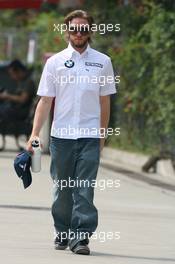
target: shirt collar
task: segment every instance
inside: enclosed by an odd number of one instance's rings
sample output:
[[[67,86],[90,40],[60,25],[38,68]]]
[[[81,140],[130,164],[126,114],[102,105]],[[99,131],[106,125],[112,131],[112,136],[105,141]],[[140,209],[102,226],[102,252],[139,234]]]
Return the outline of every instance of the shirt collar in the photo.
[[[84,56],[88,54],[90,50],[90,46],[88,43],[86,50],[81,54],[72,47],[71,43],[69,43],[67,49],[70,55],[77,54],[80,56]]]

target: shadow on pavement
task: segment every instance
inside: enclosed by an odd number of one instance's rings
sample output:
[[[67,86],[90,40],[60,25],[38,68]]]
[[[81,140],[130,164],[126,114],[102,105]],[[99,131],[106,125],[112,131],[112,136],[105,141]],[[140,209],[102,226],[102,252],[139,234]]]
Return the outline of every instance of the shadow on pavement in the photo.
[[[52,209],[48,207],[43,207],[37,206],[39,207],[35,206],[28,206],[14,205],[4,205],[0,204],[0,208],[11,209],[15,209],[30,210],[34,210],[39,211],[37,210],[44,211],[49,211]]]
[[[165,261],[170,262],[174,262],[175,264],[175,259],[171,258],[167,258],[155,257],[151,257],[137,256],[121,255],[107,253],[103,253],[94,251],[91,251],[91,256],[97,256],[102,257],[100,256],[107,257],[112,257],[128,259],[134,259],[147,260],[160,261],[164,262]]]

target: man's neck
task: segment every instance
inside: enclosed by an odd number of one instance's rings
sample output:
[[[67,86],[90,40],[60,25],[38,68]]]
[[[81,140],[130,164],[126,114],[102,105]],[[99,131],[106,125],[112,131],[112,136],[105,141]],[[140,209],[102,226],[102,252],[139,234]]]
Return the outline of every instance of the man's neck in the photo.
[[[72,47],[78,52],[81,54],[85,51],[88,45],[88,43],[84,46],[82,48],[76,47],[71,43]]]

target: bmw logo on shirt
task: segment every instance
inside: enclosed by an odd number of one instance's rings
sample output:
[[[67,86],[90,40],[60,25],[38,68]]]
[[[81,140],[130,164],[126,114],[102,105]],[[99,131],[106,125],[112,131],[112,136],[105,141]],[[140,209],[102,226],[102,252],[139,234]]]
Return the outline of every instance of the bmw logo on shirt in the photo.
[[[68,68],[72,68],[74,65],[74,61],[70,60],[67,60],[64,65]]]

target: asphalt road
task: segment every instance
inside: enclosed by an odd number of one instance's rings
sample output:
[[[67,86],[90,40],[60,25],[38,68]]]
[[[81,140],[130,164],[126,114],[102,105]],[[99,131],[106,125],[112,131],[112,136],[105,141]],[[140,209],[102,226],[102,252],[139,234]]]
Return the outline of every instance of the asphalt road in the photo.
[[[16,153],[0,153],[0,177],[1,181],[0,188],[0,257],[1,263],[12,264],[35,264],[78,263],[121,264],[167,264],[175,263],[175,192],[163,189],[159,186],[153,186],[146,182],[134,180],[130,177],[102,168],[99,169],[97,186],[95,193],[95,203],[99,210],[99,225],[95,237],[90,241],[91,255],[87,256],[74,255],[68,249],[64,251],[55,251],[53,247],[53,224],[50,212],[50,207],[52,199],[52,183],[49,174],[49,156],[44,156],[42,162],[42,172],[38,174],[33,175],[33,184],[29,189],[24,190],[22,184],[15,174],[13,168],[13,158]],[[116,180],[120,180],[120,188],[117,183]]]

